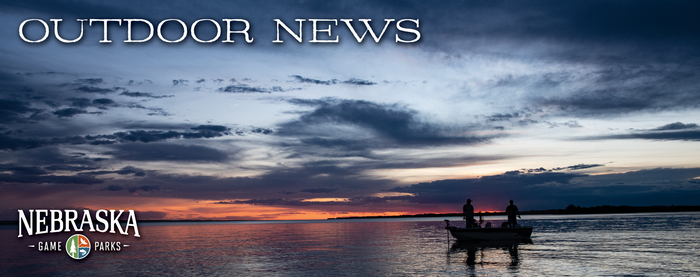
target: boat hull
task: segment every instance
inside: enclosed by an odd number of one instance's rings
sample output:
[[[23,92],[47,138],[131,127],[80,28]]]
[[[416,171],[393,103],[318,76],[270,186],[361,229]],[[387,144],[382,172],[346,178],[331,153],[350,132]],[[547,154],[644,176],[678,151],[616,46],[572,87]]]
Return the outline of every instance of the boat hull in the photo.
[[[445,228],[449,230],[453,237],[460,241],[490,241],[513,240],[517,240],[530,239],[532,232],[532,227],[528,226],[524,226],[522,227],[487,228],[463,228],[451,227]]]

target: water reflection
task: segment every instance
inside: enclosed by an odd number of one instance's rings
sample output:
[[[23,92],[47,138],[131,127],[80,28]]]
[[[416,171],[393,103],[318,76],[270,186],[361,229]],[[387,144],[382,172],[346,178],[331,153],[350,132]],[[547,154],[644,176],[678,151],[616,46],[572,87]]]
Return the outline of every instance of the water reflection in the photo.
[[[452,258],[460,257],[460,262],[466,264],[472,273],[477,267],[481,268],[490,269],[506,268],[510,271],[517,271],[521,262],[519,254],[519,247],[523,244],[532,244],[532,240],[526,239],[524,240],[490,241],[470,242],[457,242],[453,243],[448,253],[448,262],[453,262]],[[461,258],[465,252],[467,257]]]

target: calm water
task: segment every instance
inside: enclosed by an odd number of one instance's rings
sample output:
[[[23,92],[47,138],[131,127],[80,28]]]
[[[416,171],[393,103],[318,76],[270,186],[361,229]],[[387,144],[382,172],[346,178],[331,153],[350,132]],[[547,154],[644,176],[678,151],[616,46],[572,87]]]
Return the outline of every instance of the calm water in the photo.
[[[17,238],[17,226],[4,226],[0,233],[0,276],[29,275],[74,276],[144,276],[158,274],[185,275],[321,276],[445,275],[498,276],[568,275],[621,276],[698,276],[700,272],[700,213],[657,213],[653,214],[538,216],[523,216],[521,224],[534,226],[532,242],[517,244],[455,244],[453,238],[449,243],[442,218],[421,219],[317,221],[301,223],[279,222],[272,224],[249,223],[203,224],[140,224],[141,238],[85,233],[91,241],[120,241],[131,246],[119,252],[91,252],[84,261],[73,260],[64,252],[42,252],[27,246],[42,241],[58,240],[65,241],[70,233]],[[506,218],[492,218],[494,225]]]

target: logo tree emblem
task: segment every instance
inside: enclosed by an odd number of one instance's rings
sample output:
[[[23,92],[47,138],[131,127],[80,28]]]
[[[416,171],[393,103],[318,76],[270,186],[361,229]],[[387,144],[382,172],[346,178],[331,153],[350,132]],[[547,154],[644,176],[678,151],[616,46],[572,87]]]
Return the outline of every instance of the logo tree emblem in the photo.
[[[71,258],[79,260],[85,258],[89,253],[91,248],[89,239],[85,236],[80,234],[75,234],[70,237],[66,242],[67,246],[66,251]]]

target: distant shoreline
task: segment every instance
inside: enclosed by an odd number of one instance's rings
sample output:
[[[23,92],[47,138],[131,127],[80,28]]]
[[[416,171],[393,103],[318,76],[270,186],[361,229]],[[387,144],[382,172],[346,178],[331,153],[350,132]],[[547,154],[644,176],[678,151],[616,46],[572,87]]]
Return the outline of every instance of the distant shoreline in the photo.
[[[639,207],[633,206],[611,206],[607,205],[591,207],[583,207],[571,205],[564,209],[534,210],[518,212],[522,215],[538,215],[547,214],[551,215],[570,214],[598,214],[621,213],[643,213],[666,212],[681,212],[700,211],[700,206],[643,206]],[[328,218],[328,220],[345,219],[389,218],[400,218],[423,217],[451,217],[462,216],[462,213],[426,213],[424,214],[385,216],[367,216],[345,217]],[[506,212],[477,212],[474,216],[497,216],[506,215]]]
[[[571,205],[564,209],[534,210],[518,212],[522,215],[555,215],[578,214],[599,214],[622,213],[644,213],[667,212],[683,212],[700,211],[700,206],[642,206],[638,207],[634,206],[609,206],[609,205],[590,207],[583,207]],[[423,214],[402,215],[388,216],[364,216],[344,217],[328,218],[325,220],[360,219],[385,218],[412,218],[435,217],[461,217],[463,213],[425,213]],[[258,221],[262,222],[271,221],[288,221],[286,220],[214,220],[138,220],[139,223],[165,223],[192,222],[196,223],[213,222],[229,222],[252,221]],[[506,215],[506,212],[477,212],[474,216],[501,216]],[[19,220],[0,221],[0,225],[19,225]]]

